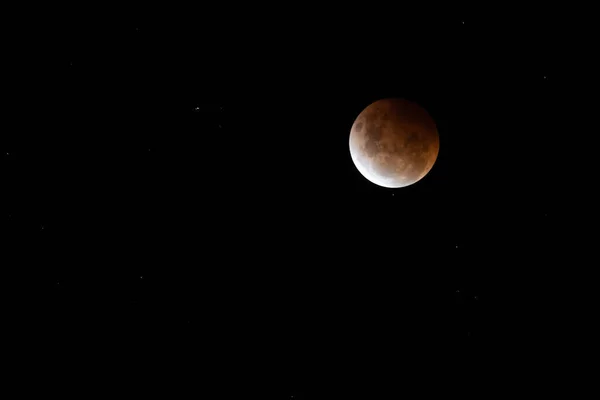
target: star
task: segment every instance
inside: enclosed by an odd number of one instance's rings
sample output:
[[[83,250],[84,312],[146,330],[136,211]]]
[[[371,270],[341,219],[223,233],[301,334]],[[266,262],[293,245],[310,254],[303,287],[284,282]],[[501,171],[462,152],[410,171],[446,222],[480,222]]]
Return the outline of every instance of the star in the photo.
[[[474,298],[473,296],[474,300],[477,300],[475,301],[479,300],[479,296],[474,296]]]
[[[458,245],[456,245],[455,248],[458,248]]]
[[[543,76],[543,79],[546,80],[547,78],[547,76]]]
[[[464,25],[466,23],[463,21],[460,22]]]
[[[140,278],[141,281],[143,278],[143,276],[138,277]]]
[[[6,152],[6,155],[9,156],[11,154],[8,152]]]
[[[200,111],[200,107],[198,106],[197,106],[193,109],[195,112],[199,112]]]

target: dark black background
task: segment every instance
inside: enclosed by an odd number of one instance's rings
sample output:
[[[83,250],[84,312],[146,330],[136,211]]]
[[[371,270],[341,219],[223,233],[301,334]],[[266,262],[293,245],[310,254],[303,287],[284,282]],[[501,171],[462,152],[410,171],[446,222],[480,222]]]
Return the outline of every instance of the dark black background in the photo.
[[[527,383],[531,388],[561,372],[563,342],[582,312],[572,299],[583,293],[587,265],[581,251],[594,236],[578,237],[594,220],[589,174],[594,158],[585,117],[592,110],[590,66],[578,58],[586,25],[571,18],[568,28],[560,11],[469,10],[457,8],[394,12],[382,7],[337,11],[294,8],[287,10],[227,5],[170,12],[53,9],[7,31],[9,58],[7,122],[2,138],[2,154],[7,307],[16,320],[9,328],[16,338],[8,345],[21,354],[16,374],[21,378],[33,377],[41,390],[68,389],[87,393],[126,385],[133,393],[163,390],[171,397],[183,393],[230,399],[234,392],[265,398],[335,398],[388,395],[413,391],[462,394],[495,392]],[[369,103],[384,97],[404,97],[425,106],[437,122],[441,143],[439,158],[428,176],[413,186],[395,190],[376,187],[359,174],[349,157],[348,136],[353,120]]]

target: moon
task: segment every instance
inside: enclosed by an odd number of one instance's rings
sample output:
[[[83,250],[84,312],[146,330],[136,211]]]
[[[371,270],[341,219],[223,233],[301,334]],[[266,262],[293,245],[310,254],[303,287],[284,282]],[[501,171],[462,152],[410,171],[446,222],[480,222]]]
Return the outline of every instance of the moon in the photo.
[[[349,143],[351,157],[358,171],[368,180],[377,185],[388,188],[400,188],[414,184],[426,176],[433,166],[439,153],[439,136],[435,122],[426,110],[417,104],[404,99],[396,98],[389,98],[376,101],[368,106],[358,115],[351,129]]]

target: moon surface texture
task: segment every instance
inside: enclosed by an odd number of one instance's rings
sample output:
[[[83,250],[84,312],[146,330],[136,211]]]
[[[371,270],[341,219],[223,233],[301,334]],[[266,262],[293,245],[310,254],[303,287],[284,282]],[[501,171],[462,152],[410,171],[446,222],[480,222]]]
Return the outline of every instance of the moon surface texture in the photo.
[[[439,136],[435,122],[425,109],[414,103],[403,99],[381,99],[368,106],[358,115],[351,129],[349,144],[351,157],[358,170],[366,179],[379,186],[390,188],[398,188],[407,186],[415,183],[422,179],[432,168],[437,158],[439,151]]]

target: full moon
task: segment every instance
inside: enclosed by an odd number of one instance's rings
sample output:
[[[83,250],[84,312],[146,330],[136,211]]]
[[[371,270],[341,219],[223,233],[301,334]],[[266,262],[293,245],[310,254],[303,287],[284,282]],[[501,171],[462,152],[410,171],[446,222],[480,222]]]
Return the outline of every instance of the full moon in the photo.
[[[439,151],[439,136],[435,122],[425,109],[414,103],[403,99],[382,99],[371,104],[358,115],[351,129],[349,144],[351,157],[357,169],[366,179],[379,186],[390,188],[398,188],[408,186],[421,180],[432,168],[437,158]]]

